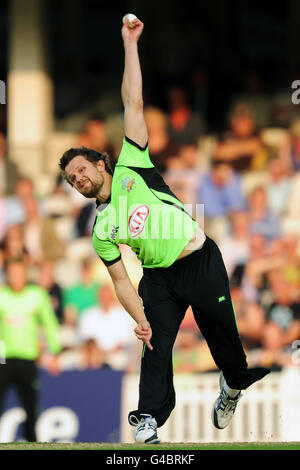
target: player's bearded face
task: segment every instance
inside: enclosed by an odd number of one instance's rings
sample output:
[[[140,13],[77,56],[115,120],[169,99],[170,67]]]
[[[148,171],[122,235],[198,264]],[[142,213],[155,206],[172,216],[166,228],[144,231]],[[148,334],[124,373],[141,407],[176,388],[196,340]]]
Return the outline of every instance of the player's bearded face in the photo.
[[[65,169],[67,177],[70,182],[73,186],[78,191],[83,195],[88,198],[94,198],[98,196],[104,182],[104,178],[103,175],[96,165],[91,162],[87,161],[84,157],[79,156],[72,159]]]
[[[96,170],[95,172],[90,172],[93,174],[87,174],[83,176],[83,178],[78,181],[75,186],[78,191],[83,195],[88,198],[96,198],[100,191],[103,185],[104,180],[103,175]]]

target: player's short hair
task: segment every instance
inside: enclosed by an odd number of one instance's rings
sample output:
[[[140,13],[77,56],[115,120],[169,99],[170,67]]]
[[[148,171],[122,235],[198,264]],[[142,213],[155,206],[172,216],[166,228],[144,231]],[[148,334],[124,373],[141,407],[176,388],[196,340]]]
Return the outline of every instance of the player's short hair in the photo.
[[[87,160],[94,164],[96,164],[99,160],[103,160],[105,165],[105,169],[109,174],[113,175],[113,171],[112,164],[111,160],[108,154],[99,152],[95,150],[83,146],[79,148],[72,148],[68,150],[64,153],[60,159],[59,166],[65,179],[68,181],[65,173],[65,169],[69,162],[77,156],[83,156]]]

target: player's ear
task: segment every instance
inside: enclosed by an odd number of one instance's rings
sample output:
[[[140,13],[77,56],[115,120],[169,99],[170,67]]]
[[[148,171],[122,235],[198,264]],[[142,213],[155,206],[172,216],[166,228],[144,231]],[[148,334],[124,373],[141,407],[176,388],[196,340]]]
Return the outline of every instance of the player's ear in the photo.
[[[103,171],[105,171],[105,163],[104,161],[100,159],[100,160],[97,161],[96,166],[98,170],[102,172]]]

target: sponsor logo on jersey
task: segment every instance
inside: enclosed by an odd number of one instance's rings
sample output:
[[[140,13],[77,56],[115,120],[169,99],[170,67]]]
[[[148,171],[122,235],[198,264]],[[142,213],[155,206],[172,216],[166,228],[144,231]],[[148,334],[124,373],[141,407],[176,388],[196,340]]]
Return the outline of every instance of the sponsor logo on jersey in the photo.
[[[145,224],[147,219],[149,215],[149,208],[147,205],[143,204],[143,205],[138,206],[131,214],[129,218],[129,222],[128,222],[130,234],[131,234],[132,238],[135,238],[142,233],[145,227]]]
[[[110,235],[110,239],[111,237],[114,241],[116,238],[116,236],[119,229],[119,226],[115,226],[115,224],[112,229],[112,231]]]
[[[135,178],[130,179],[128,176],[120,182],[122,182],[122,189],[126,189],[128,193],[129,192],[136,186]]]

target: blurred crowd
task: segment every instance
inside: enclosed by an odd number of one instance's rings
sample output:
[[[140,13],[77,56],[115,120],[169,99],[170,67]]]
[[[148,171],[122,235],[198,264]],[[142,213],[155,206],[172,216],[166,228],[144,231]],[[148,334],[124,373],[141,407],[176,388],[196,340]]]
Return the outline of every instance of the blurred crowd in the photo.
[[[292,354],[300,337],[300,117],[286,113],[283,119],[279,119],[266,97],[246,95],[234,101],[228,113],[228,124],[222,132],[214,133],[207,126],[203,100],[191,102],[182,86],[171,86],[168,95],[169,102],[167,110],[146,104],[145,114],[149,135],[149,148],[151,159],[172,190],[204,227],[206,233],[219,244],[230,279],[231,292],[239,331],[251,366],[260,365],[278,369],[292,363]],[[50,361],[45,340],[41,334],[39,364],[57,373],[64,370],[108,367],[129,372],[138,372],[142,346],[133,334],[134,322],[118,302],[105,267],[93,251],[91,237],[96,211],[95,203],[80,196],[58,174],[51,191],[42,197],[37,193],[33,181],[21,174],[16,166],[7,159],[7,143],[3,132],[0,137],[0,285],[7,283],[5,267],[10,260],[21,260],[26,264],[29,283],[38,284],[49,293],[58,322],[62,349],[55,361]],[[188,309],[174,347],[174,372],[197,372],[214,370],[215,366],[205,342],[194,321],[192,311]],[[77,137],[77,146],[84,145],[109,154],[113,160],[117,159],[121,144],[110,138],[114,131],[104,117],[92,116]],[[128,247],[121,246],[122,257],[136,288],[142,273],[140,263]]]

